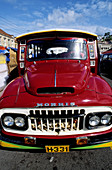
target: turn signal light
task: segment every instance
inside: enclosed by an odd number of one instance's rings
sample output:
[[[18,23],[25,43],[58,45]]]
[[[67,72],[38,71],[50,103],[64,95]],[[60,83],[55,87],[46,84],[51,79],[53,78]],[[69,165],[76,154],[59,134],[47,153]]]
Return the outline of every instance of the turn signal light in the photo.
[[[34,137],[24,137],[24,143],[28,145],[35,145],[36,143],[36,138]]]
[[[86,137],[80,137],[76,138],[76,144],[79,145],[84,145],[88,143],[88,138]]]

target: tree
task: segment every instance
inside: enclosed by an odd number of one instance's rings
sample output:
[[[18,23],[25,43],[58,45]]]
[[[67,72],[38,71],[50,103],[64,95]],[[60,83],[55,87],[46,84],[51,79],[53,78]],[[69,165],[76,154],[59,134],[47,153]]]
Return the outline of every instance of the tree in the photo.
[[[102,39],[105,41],[109,41],[112,40],[112,35],[110,35],[110,32],[106,32],[103,37]]]

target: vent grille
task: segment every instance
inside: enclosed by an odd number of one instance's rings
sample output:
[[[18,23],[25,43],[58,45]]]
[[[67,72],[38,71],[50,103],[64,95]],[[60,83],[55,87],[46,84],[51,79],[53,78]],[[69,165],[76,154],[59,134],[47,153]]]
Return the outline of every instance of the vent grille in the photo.
[[[64,93],[65,94],[70,93],[74,93],[74,88],[70,87],[46,87],[44,88],[38,88],[37,91],[38,94],[63,94]]]
[[[31,129],[37,131],[35,130],[46,131],[50,131],[57,132],[57,133],[61,131],[72,131],[78,130],[81,128],[79,127],[83,128],[83,126],[80,126],[80,122],[83,123],[83,119],[85,111],[83,110],[73,110],[75,109],[67,110],[62,110],[58,109],[54,110],[46,110],[41,109],[39,110],[30,110],[30,115],[29,115],[31,123]]]

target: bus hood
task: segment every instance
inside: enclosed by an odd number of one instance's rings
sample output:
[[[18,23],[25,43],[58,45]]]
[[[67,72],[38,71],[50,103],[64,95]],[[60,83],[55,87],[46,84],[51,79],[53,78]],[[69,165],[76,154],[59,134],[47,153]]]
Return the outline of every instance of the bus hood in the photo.
[[[25,82],[26,88],[28,92],[34,95],[52,95],[73,94],[77,94],[83,91],[88,81],[89,75],[89,68],[82,63],[75,63],[67,61],[65,62],[53,62],[49,61],[47,62],[43,62],[36,64],[34,64],[28,67],[26,72],[25,75]]]

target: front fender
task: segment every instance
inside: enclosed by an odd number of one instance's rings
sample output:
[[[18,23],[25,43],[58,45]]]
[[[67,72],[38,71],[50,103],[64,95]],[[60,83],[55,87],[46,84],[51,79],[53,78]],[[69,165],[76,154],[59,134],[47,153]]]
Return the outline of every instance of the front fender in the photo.
[[[0,98],[0,108],[6,107],[5,106],[5,102],[7,106],[7,101],[8,103],[8,104],[11,108],[11,105],[13,108],[14,104],[14,101],[15,103],[18,97],[19,93],[27,91],[25,89],[23,77],[19,77],[15,79],[6,86]],[[2,102],[2,101],[5,99],[4,106]]]

